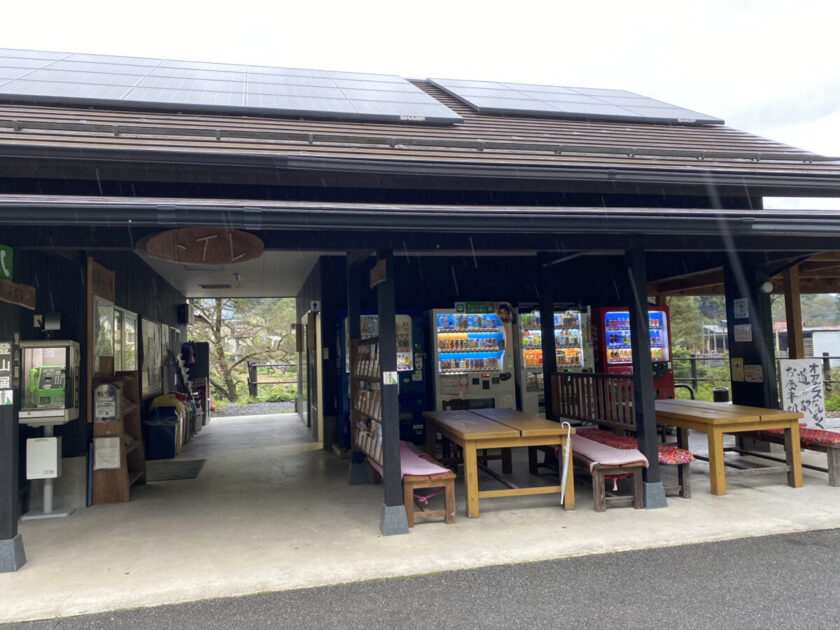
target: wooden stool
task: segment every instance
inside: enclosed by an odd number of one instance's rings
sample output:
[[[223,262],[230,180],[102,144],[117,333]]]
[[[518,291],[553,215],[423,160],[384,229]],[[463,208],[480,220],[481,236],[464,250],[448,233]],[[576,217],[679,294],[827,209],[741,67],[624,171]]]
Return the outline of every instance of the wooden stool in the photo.
[[[422,519],[444,517],[446,524],[455,524],[455,500],[454,487],[455,473],[448,471],[439,474],[418,476],[407,476],[403,477],[404,506],[406,511],[407,523],[409,528],[414,526],[415,519]],[[444,510],[431,511],[423,504],[415,501],[414,490],[424,488],[439,488],[444,487]],[[415,512],[415,502],[420,509]]]

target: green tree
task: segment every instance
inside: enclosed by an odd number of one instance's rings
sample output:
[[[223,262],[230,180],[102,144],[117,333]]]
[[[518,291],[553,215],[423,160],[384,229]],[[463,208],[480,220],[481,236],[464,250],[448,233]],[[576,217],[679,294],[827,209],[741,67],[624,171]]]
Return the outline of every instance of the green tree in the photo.
[[[673,347],[680,347],[695,352],[702,351],[703,335],[703,319],[698,304],[698,298],[691,296],[673,296],[668,299],[671,321],[671,343]]]
[[[247,365],[249,361],[281,363],[293,363],[295,349],[294,336],[291,325],[295,322],[295,300],[291,299],[216,298],[198,300],[194,302],[196,316],[195,323],[190,329],[190,339],[209,342],[211,349],[210,382],[222,397],[232,402],[238,402],[241,387],[247,380]]]

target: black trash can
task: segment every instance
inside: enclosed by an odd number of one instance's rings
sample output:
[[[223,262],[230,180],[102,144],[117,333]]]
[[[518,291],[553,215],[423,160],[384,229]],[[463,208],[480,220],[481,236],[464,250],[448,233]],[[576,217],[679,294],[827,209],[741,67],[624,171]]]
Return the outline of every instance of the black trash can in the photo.
[[[725,387],[713,388],[713,402],[729,402],[729,389]]]
[[[176,435],[178,420],[176,409],[172,407],[160,407],[151,411],[149,415],[143,422],[143,436],[146,455],[146,460],[165,459],[175,458],[176,453]]]

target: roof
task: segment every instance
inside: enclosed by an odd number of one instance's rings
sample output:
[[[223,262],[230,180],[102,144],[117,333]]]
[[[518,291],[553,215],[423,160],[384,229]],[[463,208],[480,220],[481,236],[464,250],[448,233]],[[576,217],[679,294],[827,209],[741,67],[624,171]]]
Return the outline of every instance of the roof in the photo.
[[[276,167],[278,158],[302,168],[312,164],[367,168],[372,164],[385,171],[414,173],[435,167],[446,173],[493,168],[499,173],[520,178],[570,177],[584,180],[590,176],[631,181],[650,181],[662,177],[745,186],[752,178],[768,187],[808,188],[817,195],[840,190],[840,159],[826,158],[722,125],[699,126],[549,119],[481,114],[427,82],[417,81],[413,83],[460,115],[465,122],[450,126],[309,120],[290,118],[177,113],[12,104],[0,104],[0,158],[65,154],[87,159],[94,155],[129,151],[139,160],[153,152],[166,152],[179,161],[195,157],[228,163],[240,159],[267,160]]]

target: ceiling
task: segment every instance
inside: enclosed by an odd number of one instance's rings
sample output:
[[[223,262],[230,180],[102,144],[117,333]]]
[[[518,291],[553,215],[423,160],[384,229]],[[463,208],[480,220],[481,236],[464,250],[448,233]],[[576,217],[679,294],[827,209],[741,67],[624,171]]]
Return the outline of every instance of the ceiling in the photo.
[[[196,265],[171,262],[149,256],[142,251],[138,253],[144,261],[187,298],[232,297],[295,297],[320,256],[321,252],[310,252],[266,250],[259,258],[240,263],[224,265]]]

